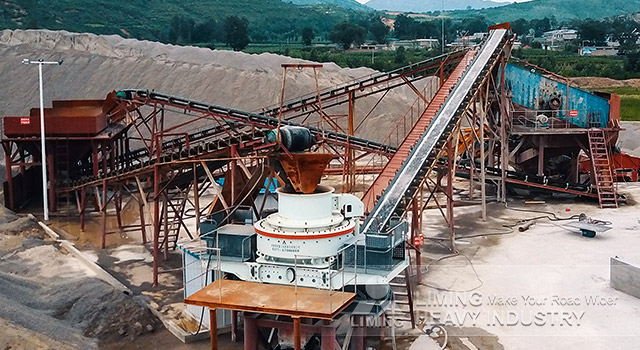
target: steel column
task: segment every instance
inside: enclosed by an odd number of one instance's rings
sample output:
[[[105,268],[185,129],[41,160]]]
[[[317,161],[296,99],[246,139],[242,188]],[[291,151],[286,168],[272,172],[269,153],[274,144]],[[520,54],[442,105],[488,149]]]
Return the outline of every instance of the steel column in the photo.
[[[218,350],[218,344],[217,323],[217,318],[216,309],[209,309],[210,329],[210,340],[211,344],[210,349],[213,350]]]

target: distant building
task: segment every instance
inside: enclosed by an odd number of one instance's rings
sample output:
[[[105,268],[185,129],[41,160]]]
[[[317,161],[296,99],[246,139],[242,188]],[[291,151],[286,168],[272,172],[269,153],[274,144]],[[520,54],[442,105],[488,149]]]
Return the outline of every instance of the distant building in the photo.
[[[619,49],[613,46],[587,46],[579,49],[579,54],[582,56],[614,56],[618,55]]]
[[[457,38],[456,39],[453,43],[448,45],[448,46],[453,47],[467,47],[482,42],[488,35],[488,33],[484,32],[478,32],[480,33],[475,33],[472,35],[461,36]]]
[[[385,44],[367,43],[363,43],[365,44],[360,45],[359,49],[365,51],[376,51],[387,50],[388,48],[389,47]]]
[[[413,40],[399,40],[391,41],[389,45],[389,49],[394,51],[400,47],[411,49],[435,49],[440,48],[440,43],[438,39],[417,39]]]
[[[565,44],[570,41],[578,39],[578,34],[577,30],[565,28],[561,28],[563,29],[554,30],[543,33],[542,44],[545,49],[555,51],[560,50],[564,50]]]

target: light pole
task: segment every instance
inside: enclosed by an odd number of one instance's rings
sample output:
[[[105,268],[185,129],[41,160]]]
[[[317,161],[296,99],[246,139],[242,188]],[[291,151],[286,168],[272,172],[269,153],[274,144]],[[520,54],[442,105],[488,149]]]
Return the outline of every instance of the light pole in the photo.
[[[444,0],[442,0],[442,10],[441,14],[442,18],[442,54],[444,54],[445,50],[445,45],[446,47],[445,40],[445,27],[444,8]]]
[[[41,154],[42,172],[43,202],[44,218],[45,222],[49,220],[47,174],[47,161],[46,157],[45,134],[43,87],[43,65],[61,65],[64,61],[45,61],[41,59],[35,60],[23,59],[22,63],[26,65],[33,64],[37,64],[39,69],[39,89],[40,111]]]

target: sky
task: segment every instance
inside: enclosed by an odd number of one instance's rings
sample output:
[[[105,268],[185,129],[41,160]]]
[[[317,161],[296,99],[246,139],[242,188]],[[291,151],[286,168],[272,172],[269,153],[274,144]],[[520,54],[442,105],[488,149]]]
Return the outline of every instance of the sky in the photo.
[[[491,1],[498,2],[522,2],[531,1],[529,0],[493,0]],[[370,0],[355,0],[361,3],[365,3],[369,1]]]

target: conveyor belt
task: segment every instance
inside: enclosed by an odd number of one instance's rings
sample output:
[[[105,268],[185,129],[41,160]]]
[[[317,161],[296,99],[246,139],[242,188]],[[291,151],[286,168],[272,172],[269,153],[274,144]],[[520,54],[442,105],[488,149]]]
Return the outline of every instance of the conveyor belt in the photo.
[[[194,144],[189,149],[183,148],[163,155],[158,159],[149,156],[149,152],[145,147],[135,150],[120,157],[123,167],[118,170],[96,176],[86,176],[80,179],[61,184],[60,189],[64,190],[76,188],[88,184],[111,179],[123,179],[152,170],[153,165],[173,160],[182,160],[218,152],[232,144],[239,144],[250,141],[254,138],[263,138],[267,132],[277,127],[279,119],[257,114],[219,106],[175,96],[144,90],[130,90],[123,90],[125,97],[130,103],[138,105],[157,105],[196,112],[212,114],[226,121],[226,130],[237,128],[240,134],[233,136],[209,139],[217,134],[224,134],[225,127],[217,126],[208,129],[195,132],[189,135],[189,142],[203,140]],[[320,140],[329,143],[344,145],[348,143],[352,149],[384,154],[393,153],[396,148],[373,141],[347,135],[330,130],[324,130],[314,127],[305,126]],[[178,146],[187,139],[184,135],[164,142],[163,147]],[[281,125],[301,126],[300,124],[284,120]]]
[[[382,171],[369,188],[363,197],[362,201],[364,202],[366,211],[371,211],[376,202],[376,197],[382,194],[410,154],[414,146],[419,140],[429,126],[431,122],[447,99],[452,90],[462,77],[475,56],[476,52],[470,49],[439,89],[409,133]]]
[[[598,198],[592,186],[583,184],[557,180],[549,177],[508,170],[506,173],[506,182],[526,187],[532,187],[552,192],[557,192],[566,193],[594,198]],[[468,179],[470,175],[471,169],[470,163],[467,161],[459,164],[456,172],[456,176],[463,177]],[[495,177],[502,177],[502,170],[499,168],[486,166],[485,169],[487,175]],[[440,160],[440,166],[446,166],[446,160]],[[480,163],[476,161],[475,169],[480,169]],[[492,181],[487,179],[487,182]]]
[[[319,95],[324,108],[329,108],[348,101],[347,97],[351,92],[358,91],[363,91],[379,86],[383,86],[378,90],[372,93],[388,90],[408,83],[402,79],[408,79],[411,83],[426,77],[424,76],[411,77],[444,64],[448,68],[453,68],[464,56],[467,50],[463,49],[435,57],[387,72],[364,77],[344,84],[321,91]],[[312,93],[306,95],[294,98],[284,103],[282,112],[287,120],[306,114],[305,110],[309,107],[318,103],[318,93]],[[280,111],[280,105],[273,105],[262,109],[259,113],[268,116],[277,116]]]
[[[204,113],[210,113],[227,121],[239,122],[271,130],[277,127],[278,123],[278,118],[215,105],[186,98],[146,90],[132,89],[123,90],[132,102],[147,104],[157,103],[164,106],[179,108]],[[303,126],[307,128],[320,140],[330,143],[334,143],[344,145],[349,143],[350,147],[354,149],[385,154],[395,152],[395,147],[369,140],[336,132],[332,130],[325,130],[311,126],[305,126],[298,123],[282,120],[282,126]]]
[[[278,114],[279,106],[271,109],[262,114],[246,112],[180,97],[142,89],[126,89],[122,91],[130,103],[140,106],[153,104],[201,113],[210,113],[226,121],[225,127],[242,129],[248,126],[254,126],[253,131],[261,135],[278,126],[278,119],[273,116]],[[341,104],[340,97],[347,96],[351,91],[380,87],[380,91],[407,84],[404,78],[415,76],[427,70],[444,64],[445,68],[455,65],[465,54],[467,50],[460,50],[400,68],[390,72],[373,75],[326,90],[320,95],[323,100],[333,100],[333,104],[324,105],[328,107]],[[207,154],[217,151],[216,147],[224,147],[224,144],[239,140],[209,140],[214,136],[221,133],[220,126],[198,131],[188,135],[189,142],[203,140],[190,150],[182,149],[180,143],[186,142],[186,135],[163,142],[163,149],[173,146],[179,150],[162,156],[160,160],[183,159],[187,156],[198,156],[203,152]],[[123,178],[144,172],[145,168],[157,163],[158,159],[151,159],[147,148],[141,148],[122,155],[118,160],[123,165],[120,170],[97,176],[86,176],[81,179],[67,182],[63,186],[79,187],[85,184],[112,178]],[[311,126],[306,126],[319,140],[329,143],[343,145],[349,144],[351,149],[381,154],[390,155],[397,151],[395,147],[377,142]],[[317,102],[318,96],[314,94],[300,97],[286,103],[287,111],[300,110]],[[301,126],[300,124],[283,119],[282,125]],[[87,168],[81,173],[89,174],[91,170]],[[246,143],[245,135],[239,138]],[[419,75],[415,80],[423,78]]]
[[[478,86],[490,72],[503,48],[507,30],[503,29],[497,29],[492,31],[463,77],[457,85],[424,134],[398,172],[392,182],[382,195],[363,224],[362,232],[369,234],[383,233],[387,224],[394,214],[402,217],[408,203],[408,199],[412,198],[422,180],[427,174],[428,170],[437,160],[437,155],[446,142],[458,121],[475,93],[474,89]]]

